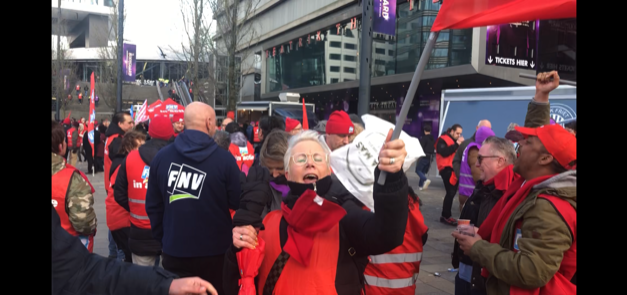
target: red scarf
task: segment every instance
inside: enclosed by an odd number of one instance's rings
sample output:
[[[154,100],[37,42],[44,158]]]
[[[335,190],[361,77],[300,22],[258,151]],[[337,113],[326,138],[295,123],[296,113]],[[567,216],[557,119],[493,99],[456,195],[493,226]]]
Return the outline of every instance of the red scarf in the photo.
[[[496,204],[480,228],[478,233],[483,239],[495,244],[500,244],[501,236],[508,221],[516,208],[523,202],[530,192],[533,187],[538,184],[553,176],[554,175],[548,175],[546,176],[538,177],[527,182],[521,177],[512,182],[509,188]],[[490,275],[486,268],[482,268],[482,276],[487,277]],[[510,197],[512,198],[508,201]]]
[[[294,259],[304,266],[308,266],[313,245],[313,240],[316,233],[328,231],[340,221],[347,213],[341,206],[320,197],[323,203],[319,204],[314,199],[319,196],[313,190],[307,190],[298,199],[290,210],[285,203],[281,204],[282,213],[288,225],[288,239],[283,249]]]

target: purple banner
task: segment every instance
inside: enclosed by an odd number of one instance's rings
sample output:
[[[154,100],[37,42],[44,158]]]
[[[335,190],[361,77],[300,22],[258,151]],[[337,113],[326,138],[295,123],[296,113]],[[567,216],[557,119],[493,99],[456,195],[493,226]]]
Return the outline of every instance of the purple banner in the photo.
[[[136,71],[136,45],[123,43],[123,80],[126,82],[136,82],[136,77],[135,79]]]
[[[403,129],[408,135],[418,138],[422,137],[424,133],[423,131],[425,126],[430,126],[432,131],[431,134],[436,140],[439,136],[436,131],[439,130],[439,126],[440,104],[441,96],[437,94],[433,95],[419,95],[414,99],[413,104],[410,108]],[[405,97],[398,97],[396,101],[396,117],[398,118]]]
[[[374,0],[373,7],[374,5],[373,26],[373,32],[391,35],[396,35],[395,29],[396,27],[396,0]]]

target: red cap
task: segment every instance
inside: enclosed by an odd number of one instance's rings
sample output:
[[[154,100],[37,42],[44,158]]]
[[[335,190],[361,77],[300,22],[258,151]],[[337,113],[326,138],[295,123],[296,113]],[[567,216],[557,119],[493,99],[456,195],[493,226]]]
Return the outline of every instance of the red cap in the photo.
[[[288,117],[286,119],[286,127],[285,131],[287,132],[291,132],[294,129],[299,125],[301,124],[298,120],[292,119]]]
[[[163,116],[155,116],[151,121],[149,126],[149,130],[148,132],[151,138],[157,139],[168,140],[174,135],[174,130],[172,124],[168,118]]]
[[[229,111],[228,113],[227,111],[227,116],[225,117],[230,118],[234,120],[235,119],[234,117],[234,113],[233,111]]]
[[[349,116],[346,112],[342,111],[334,111],[330,116],[327,122],[326,127],[326,134],[354,134],[354,126]]]
[[[555,124],[553,125],[546,125],[536,128],[516,127],[514,128],[518,131],[526,138],[530,136],[536,136],[542,143],[546,149],[558,162],[562,166],[567,169],[573,169],[569,164],[577,159],[576,152],[576,137],[569,132],[560,125]]]
[[[184,114],[182,113],[176,113],[174,114],[173,114],[171,119],[172,121],[172,123],[179,122],[184,122]]]

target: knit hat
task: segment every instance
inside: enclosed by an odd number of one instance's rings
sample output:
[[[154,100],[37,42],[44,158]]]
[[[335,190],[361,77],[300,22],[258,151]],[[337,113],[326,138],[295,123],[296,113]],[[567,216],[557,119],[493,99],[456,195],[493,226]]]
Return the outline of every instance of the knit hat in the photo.
[[[227,111],[227,115],[226,117],[234,120],[235,118],[234,112],[233,111],[229,111],[228,113]]]
[[[179,122],[184,122],[184,114],[182,113],[176,113],[171,116],[172,123]]]
[[[516,131],[520,132],[526,139],[529,136],[536,136],[542,143],[548,152],[557,160],[560,165],[566,169],[570,169],[572,168],[570,164],[577,159],[576,150],[576,137],[561,126],[557,124],[546,125],[536,128],[516,127]]]
[[[291,132],[294,129],[299,125],[301,125],[301,124],[298,120],[292,119],[288,117],[286,119],[286,127],[285,131],[287,132]]]
[[[346,112],[342,111],[334,111],[330,116],[327,122],[326,127],[326,134],[354,134],[354,126],[349,116]]]
[[[168,118],[161,116],[155,116],[150,123],[150,127],[148,133],[151,138],[156,139],[169,140],[174,134],[174,130],[172,124]]]

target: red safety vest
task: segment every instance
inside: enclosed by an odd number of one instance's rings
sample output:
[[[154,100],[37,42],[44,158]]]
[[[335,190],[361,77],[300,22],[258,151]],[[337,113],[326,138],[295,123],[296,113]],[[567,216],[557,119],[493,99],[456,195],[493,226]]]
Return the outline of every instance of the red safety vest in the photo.
[[[339,252],[339,222],[328,231],[323,233],[319,233],[315,235],[311,252],[311,261],[309,266],[305,267],[290,257],[286,263],[284,268],[275,286],[274,294],[324,295],[337,295],[335,284],[336,275]],[[267,277],[273,264],[281,252],[279,227],[282,214],[282,210],[276,210],[267,214],[263,222],[266,230],[260,232],[258,236],[266,242],[264,258],[259,270],[257,290],[258,295],[263,295],[263,291]]]
[[[82,100],[83,96],[83,94],[81,93],[79,93],[78,98],[80,100]]]
[[[249,168],[253,165],[255,158],[254,149],[252,145],[247,141],[247,148],[240,147],[232,143],[231,143],[229,147],[229,151],[235,158],[238,166],[241,171],[244,164]]]
[[[72,128],[68,129],[67,134],[68,143],[67,144],[68,148],[73,148],[73,132],[78,130],[74,127],[70,127]],[[78,142],[77,140],[77,144],[78,146]]]
[[[259,127],[257,126],[256,125],[253,129],[253,141],[256,143],[260,142],[259,135]]]
[[[453,160],[455,156],[455,153],[453,153],[447,157],[444,157],[437,153],[437,140],[434,146],[436,150],[436,162],[438,171],[442,171],[444,168],[448,167],[453,168]],[[456,144],[455,143],[451,137],[445,134],[440,137],[440,138],[444,140],[448,147],[454,144]],[[452,174],[449,180],[452,185],[456,185],[458,180],[454,172]]]
[[[151,224],[145,209],[145,204],[148,180],[148,176],[150,167],[142,160],[138,151],[134,150],[129,153],[126,159],[126,170],[128,182],[128,199],[130,211],[130,222],[135,226],[142,229],[151,229]]]
[[[567,295],[574,295],[578,292],[576,286],[571,281],[577,270],[577,261],[576,257],[577,247],[576,230],[577,226],[577,216],[576,211],[567,201],[555,196],[541,194],[537,198],[543,198],[552,203],[556,210],[561,216],[568,226],[573,236],[573,242],[570,248],[564,254],[560,267],[551,280],[543,287],[535,289],[524,289],[514,286],[510,286],[510,295],[550,295],[554,294]],[[515,231],[513,251],[518,253],[517,246],[517,239],[522,235],[521,230],[522,224],[522,220],[515,222]]]
[[[130,215],[128,211],[127,211],[116,202],[114,196],[114,191],[113,187],[120,167],[119,165],[111,176],[111,181],[110,185],[108,189],[107,196],[105,200],[106,210],[106,218],[107,226],[110,231],[118,230],[126,227],[130,227]]]
[[[69,219],[66,199],[72,176],[75,172],[79,173],[90,186],[92,194],[96,192],[86,176],[79,170],[66,163],[66,167],[52,176],[52,203],[60,218],[61,226],[70,234],[74,236],[79,237],[81,241],[92,254],[93,252],[93,235],[85,236],[80,235],[73,227],[70,222]]]
[[[424,222],[424,218],[419,209],[419,204],[408,196],[410,209],[403,243],[391,251],[381,255],[374,255],[369,257],[370,262],[367,266],[364,273],[366,281],[366,294],[397,295],[414,295],[423,251],[422,236],[427,232],[428,228]]]
[[[80,85],[76,85],[76,90],[79,91],[80,91],[80,87],[81,89]]]
[[[110,168],[112,164],[112,162],[109,156],[109,147],[112,141],[120,135],[118,134],[114,134],[109,137],[105,140],[104,155],[104,174],[105,190],[108,192],[110,185],[109,178],[110,172]]]

